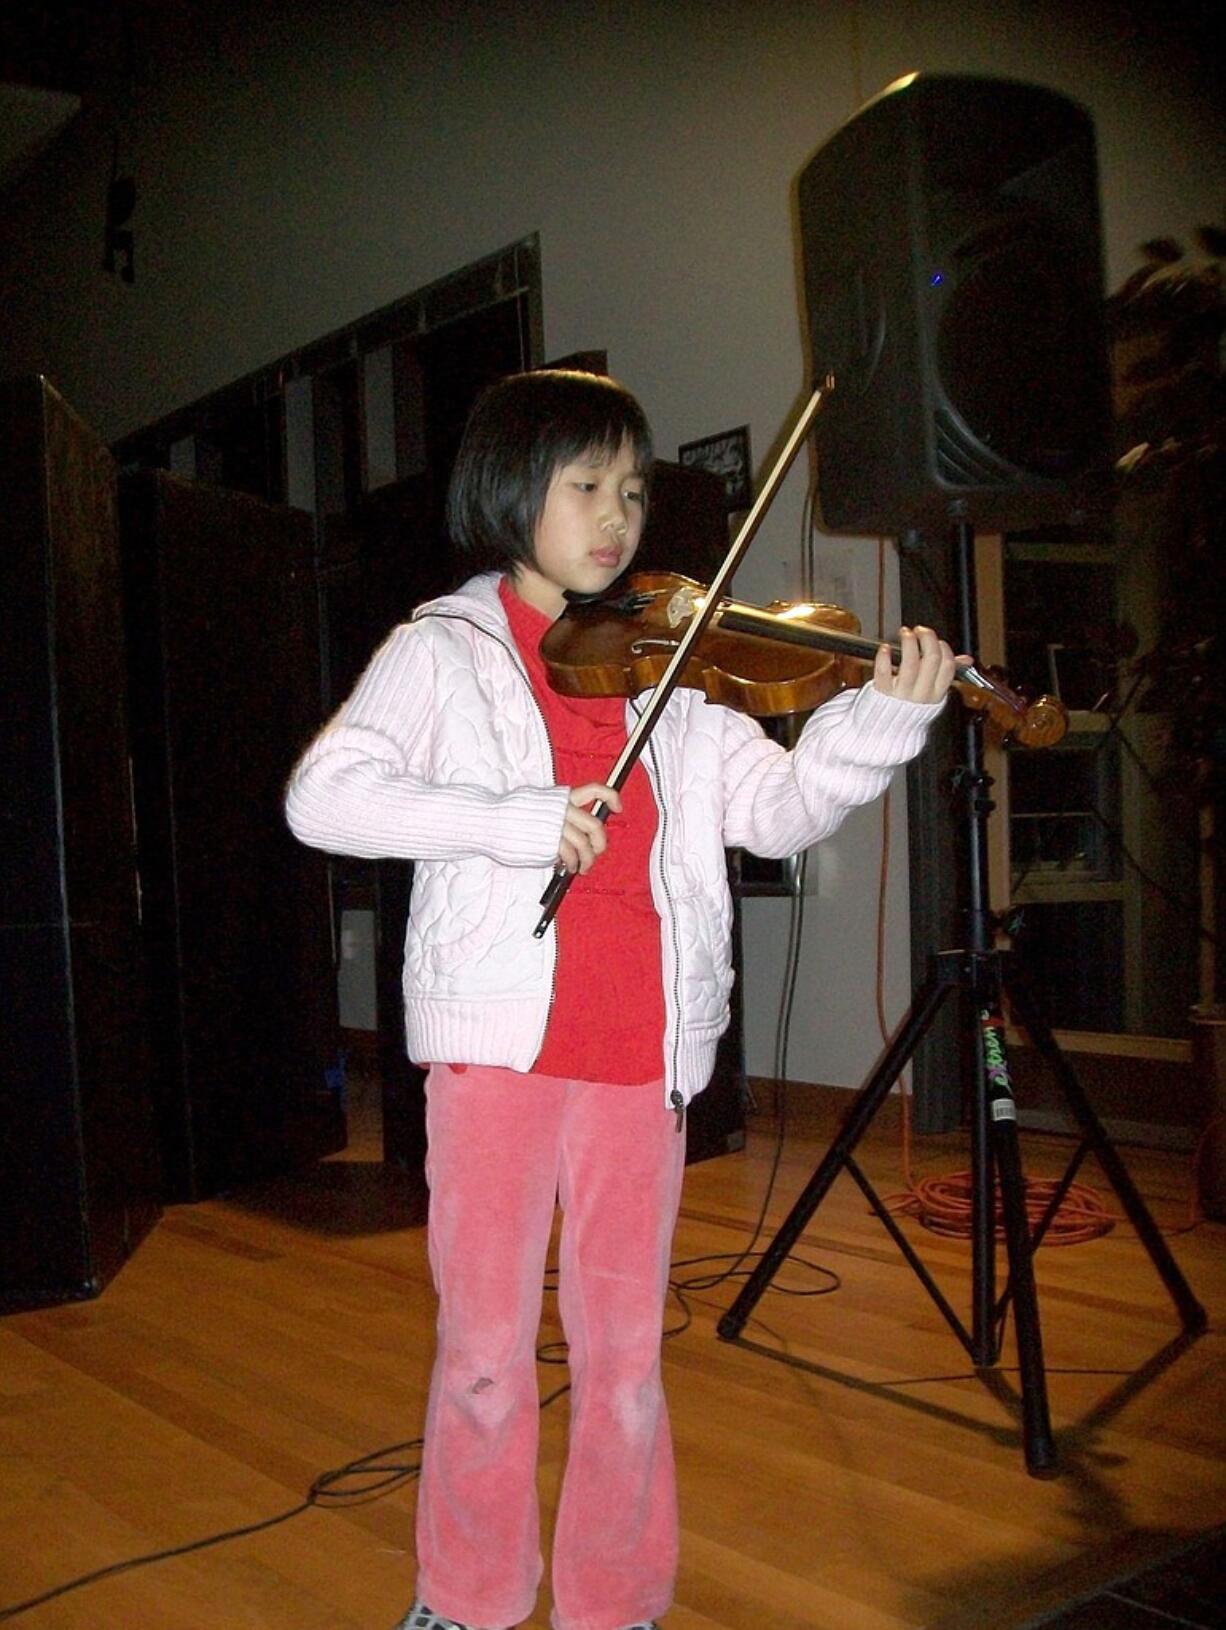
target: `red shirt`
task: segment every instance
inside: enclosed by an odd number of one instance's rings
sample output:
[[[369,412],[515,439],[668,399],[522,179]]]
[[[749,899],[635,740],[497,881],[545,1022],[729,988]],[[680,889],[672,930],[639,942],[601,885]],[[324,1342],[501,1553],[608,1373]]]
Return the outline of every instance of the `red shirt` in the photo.
[[[574,1079],[639,1084],[663,1075],[664,1008],[659,918],[650,892],[649,853],[657,826],[657,811],[648,776],[640,761],[634,765],[621,791],[623,811],[607,818],[608,846],[588,874],[574,878],[555,918],[558,942],[555,992],[542,1050],[533,1068],[539,1073]],[[573,786],[606,780],[627,739],[624,699],[568,698],[550,688],[538,646],[552,620],[517,596],[504,577],[499,592],[514,639],[545,721],[553,752],[556,784]]]

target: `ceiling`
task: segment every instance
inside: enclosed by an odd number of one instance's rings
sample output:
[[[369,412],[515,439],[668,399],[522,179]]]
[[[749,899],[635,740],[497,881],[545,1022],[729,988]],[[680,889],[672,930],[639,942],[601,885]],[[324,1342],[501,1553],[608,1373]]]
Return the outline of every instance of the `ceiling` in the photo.
[[[70,121],[80,109],[81,97],[70,92],[12,83],[0,83],[0,187],[5,186],[22,172]]]
[[[100,96],[109,99],[131,87],[146,67],[145,45],[155,27],[176,25],[185,0],[0,0],[0,188],[11,182],[43,152],[87,102]]]

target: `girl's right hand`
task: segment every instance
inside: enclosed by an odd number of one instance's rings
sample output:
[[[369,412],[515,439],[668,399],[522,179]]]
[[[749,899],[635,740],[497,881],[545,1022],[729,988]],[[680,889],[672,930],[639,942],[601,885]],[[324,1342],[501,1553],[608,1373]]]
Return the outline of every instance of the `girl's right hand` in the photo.
[[[590,783],[571,789],[559,846],[559,860],[570,873],[586,873],[606,847],[608,840],[604,822],[589,812],[588,806],[598,801],[606,804],[611,812],[620,813],[622,805],[619,793],[607,785]]]

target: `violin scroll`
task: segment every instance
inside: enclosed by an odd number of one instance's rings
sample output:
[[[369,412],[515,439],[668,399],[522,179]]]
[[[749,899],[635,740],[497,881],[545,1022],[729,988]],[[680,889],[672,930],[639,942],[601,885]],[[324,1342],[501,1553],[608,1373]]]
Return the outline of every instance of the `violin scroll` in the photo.
[[[965,704],[973,709],[985,711],[1005,736],[1021,747],[1038,748],[1054,746],[1066,735],[1069,723],[1067,708],[1057,698],[1047,695],[1028,700],[1011,691],[992,674],[991,689],[954,681],[958,692]]]

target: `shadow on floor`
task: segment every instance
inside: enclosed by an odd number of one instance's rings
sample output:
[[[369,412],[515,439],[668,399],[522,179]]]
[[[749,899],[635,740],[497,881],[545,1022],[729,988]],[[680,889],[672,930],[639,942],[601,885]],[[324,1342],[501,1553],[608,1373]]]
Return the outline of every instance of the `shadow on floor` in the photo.
[[[410,1173],[388,1162],[338,1159],[323,1161],[281,1176],[242,1186],[219,1197],[221,1204],[330,1237],[353,1237],[422,1227],[426,1220],[426,1189],[420,1173]]]
[[[1125,1630],[1169,1630],[1174,1626],[1194,1627],[1198,1630],[1226,1630],[1226,1527],[1219,1527],[1178,1550],[1166,1559],[1151,1564],[1094,1595],[1029,1622],[1021,1630]]]

